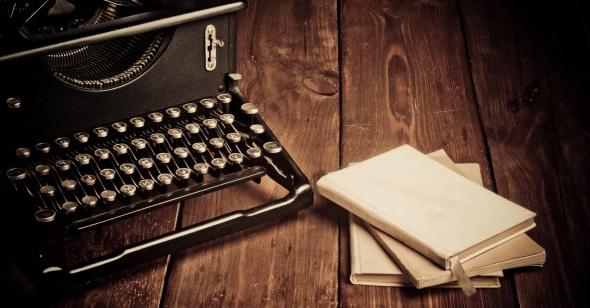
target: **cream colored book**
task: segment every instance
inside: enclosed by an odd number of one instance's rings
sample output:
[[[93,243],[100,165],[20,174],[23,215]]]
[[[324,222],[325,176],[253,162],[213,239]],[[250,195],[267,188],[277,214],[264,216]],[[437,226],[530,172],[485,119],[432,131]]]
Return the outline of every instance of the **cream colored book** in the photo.
[[[445,269],[461,269],[460,264],[527,231],[534,227],[534,213],[492,192],[456,173],[411,147],[405,145],[341,170],[327,174],[318,181],[317,186],[320,194],[427,257]]]

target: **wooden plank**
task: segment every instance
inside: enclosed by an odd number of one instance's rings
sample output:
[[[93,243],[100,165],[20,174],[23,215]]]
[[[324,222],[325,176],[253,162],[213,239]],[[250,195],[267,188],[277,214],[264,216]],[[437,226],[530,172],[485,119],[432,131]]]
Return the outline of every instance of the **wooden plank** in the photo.
[[[425,152],[444,148],[457,162],[476,162],[481,164],[486,187],[493,188],[471,84],[459,16],[455,1],[399,1],[395,2],[348,0],[342,2],[341,16],[342,100],[343,141],[342,156],[343,165],[366,158],[407,142]],[[502,279],[503,288],[480,290],[472,297],[465,297],[460,290],[448,289],[417,290],[410,288],[391,288],[354,286],[349,283],[348,236],[345,230],[341,238],[342,253],[341,264],[341,303],[345,306],[445,306],[510,306],[514,304],[510,278]]]
[[[590,214],[588,209],[590,184],[587,174],[590,170],[589,111],[588,103],[590,96],[588,88],[590,63],[583,30],[575,18],[577,14],[563,3],[541,4],[535,1],[514,2],[506,0],[490,2],[460,1],[464,13],[475,86],[491,154],[499,193],[537,212],[537,228],[530,233],[547,251],[547,265],[541,270],[521,271],[516,274],[516,287],[520,306],[524,307],[589,306],[585,287],[589,282],[590,241],[588,242]],[[533,101],[522,100],[528,89],[537,87],[539,97]]]
[[[238,71],[245,76],[241,87],[250,100],[260,105],[262,115],[290,153],[314,183],[325,171],[337,169],[339,156],[339,114],[337,32],[336,4],[334,0],[310,1],[250,1],[247,9],[237,15],[237,55]],[[286,304],[297,307],[337,305],[338,248],[338,225],[334,219],[334,208],[327,207],[325,201],[318,199],[313,208],[303,211],[295,218],[286,219],[249,230],[188,250],[174,258],[164,301],[166,306],[196,307],[201,306],[282,306]],[[183,224],[191,224],[238,207],[248,207],[279,195],[278,187],[264,182],[260,187],[251,184],[195,199],[185,208]]]

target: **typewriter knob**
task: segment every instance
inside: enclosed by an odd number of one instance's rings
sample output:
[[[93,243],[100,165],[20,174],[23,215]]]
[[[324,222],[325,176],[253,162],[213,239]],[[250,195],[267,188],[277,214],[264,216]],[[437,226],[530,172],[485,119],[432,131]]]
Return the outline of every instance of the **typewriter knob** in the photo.
[[[246,152],[247,153],[249,157],[254,158],[258,158],[260,157],[262,153],[260,149],[256,148],[248,148]]]
[[[116,172],[114,169],[106,168],[108,169],[103,169],[100,171],[100,175],[107,180],[113,180],[115,176]]]
[[[211,138],[209,142],[214,148],[218,148],[218,149],[223,147],[224,143],[223,139],[219,138]]]
[[[95,185],[97,179],[96,176],[92,175],[85,174],[87,175],[82,175],[81,180],[83,182],[88,186],[92,186]]]
[[[239,133],[231,132],[233,133],[228,133],[226,136],[227,139],[234,143],[238,143],[241,139],[241,137]]]
[[[219,169],[223,169],[227,163],[225,159],[221,158],[215,158],[213,159],[212,159],[211,163],[215,168]]]
[[[219,116],[220,120],[224,123],[230,125],[228,124],[232,124],[235,120],[235,116],[232,114],[223,114]]]
[[[42,165],[37,165],[35,168],[35,172],[39,175],[44,176],[49,174],[51,169],[48,165],[40,164]]]
[[[61,182],[61,186],[65,189],[69,191],[75,190],[76,186],[77,186],[77,182],[75,180],[71,180],[67,179],[69,180],[64,180]]]
[[[176,107],[171,107],[173,108],[167,108],[165,112],[172,118],[177,118],[181,115],[181,111],[180,109]]]
[[[207,119],[203,120],[203,125],[210,129],[215,129],[217,125],[217,120],[213,119]]]
[[[140,128],[144,126],[145,124],[145,119],[141,117],[135,117],[131,119],[130,118],[130,123],[136,128]]]
[[[11,168],[13,169],[9,169],[6,173],[7,178],[12,181],[17,181],[24,180],[26,177],[27,172],[25,169],[21,168]]]
[[[167,131],[168,135],[169,135],[174,139],[178,139],[182,137],[182,130],[179,128],[172,128]]]
[[[95,151],[94,153],[99,159],[104,160],[105,160],[109,158],[109,151],[106,149],[101,148],[96,150]]]
[[[104,127],[98,127],[93,130],[94,134],[99,138],[104,138],[108,136],[108,128]]]
[[[263,144],[263,146],[264,150],[268,153],[274,154],[278,153],[282,151],[282,147],[279,143],[275,142],[267,142]]]
[[[153,123],[157,123],[162,122],[163,118],[163,114],[159,112],[154,112],[149,114],[148,113],[148,117]]]
[[[243,162],[244,156],[240,153],[231,153],[228,157],[230,161],[234,163],[239,164]]]
[[[154,187],[155,182],[151,179],[141,179],[138,184],[143,191],[151,191]]]
[[[118,143],[113,146],[113,150],[119,155],[126,154],[128,150],[128,148],[126,144],[120,143]]]
[[[75,212],[78,206],[78,204],[74,202],[69,201],[65,201],[61,206],[62,210],[64,210],[67,214]]]
[[[122,194],[128,197],[134,196],[136,192],[136,187],[133,185],[126,184],[122,186],[121,186],[120,190]]]
[[[124,122],[117,122],[112,124],[112,128],[117,132],[119,133],[123,133],[126,132],[127,128],[127,124]]]
[[[198,124],[196,123],[190,123],[185,125],[185,129],[191,134],[197,134],[200,130],[200,128]]]
[[[264,133],[265,129],[263,125],[258,124],[254,124],[250,126],[250,129],[252,133],[257,135],[260,134]]]
[[[145,169],[149,169],[153,167],[154,161],[150,158],[140,158],[138,161],[138,163],[141,167]]]
[[[217,100],[222,103],[224,104],[228,104],[232,102],[232,96],[228,93],[223,93],[218,95],[217,96]]]
[[[150,139],[155,143],[157,144],[161,144],[164,143],[165,139],[165,136],[161,133],[155,133],[150,135]]]
[[[252,103],[245,103],[241,105],[241,110],[245,113],[251,115],[257,114],[259,111],[258,107],[256,104]]]
[[[35,146],[35,148],[38,152],[43,154],[47,154],[50,152],[51,146],[49,143],[37,143]]]
[[[79,154],[75,156],[75,160],[81,165],[86,165],[90,163],[91,156],[87,154]]]
[[[82,197],[82,199],[81,200],[84,205],[88,207],[92,207],[96,206],[98,199],[97,197],[93,196],[85,195],[87,196]]]
[[[71,166],[71,162],[68,160],[60,160],[55,163],[55,167],[60,171],[64,171],[64,172],[69,170]]]
[[[15,151],[16,156],[20,158],[29,158],[31,155],[31,151],[29,148],[25,148],[24,147],[20,148],[17,148]]]
[[[57,144],[59,148],[64,149],[68,148],[70,143],[70,142],[69,138],[65,137],[60,137],[56,139],[55,138],[55,143]]]
[[[37,222],[45,223],[54,221],[56,216],[56,212],[54,210],[48,209],[43,209],[36,211],[34,215]]]
[[[146,147],[147,141],[144,139],[142,138],[132,139],[131,143],[136,149],[141,150],[139,149],[144,149]]]
[[[100,195],[101,198],[108,202],[112,202],[115,200],[116,196],[116,192],[112,190],[105,190],[101,192]]]
[[[200,174],[207,174],[208,172],[208,168],[209,168],[208,164],[204,163],[198,163],[193,166],[194,170]]]
[[[174,153],[178,158],[183,159],[187,157],[188,157],[189,152],[187,148],[183,147],[179,147],[174,149]]]
[[[74,137],[78,142],[78,143],[82,144],[88,142],[89,138],[89,134],[85,132],[79,132],[74,135]]]
[[[176,170],[175,173],[178,178],[182,180],[185,180],[189,178],[191,173],[191,170],[187,168],[180,168]]]
[[[156,155],[156,159],[161,163],[164,164],[168,164],[171,160],[171,155],[169,153],[163,152],[165,153],[159,153]]]
[[[183,105],[182,106],[182,107],[187,113],[192,114],[196,112],[197,110],[197,105],[194,103],[187,103]]]
[[[47,196],[48,197],[52,197],[55,195],[56,189],[55,187],[50,185],[48,185],[40,187],[39,192],[43,195]]]
[[[216,101],[213,99],[209,98],[205,98],[205,99],[200,100],[200,103],[204,108],[209,109],[213,108],[215,105]]]
[[[164,174],[160,174],[157,176],[157,180],[163,185],[168,185],[172,183],[173,177],[172,175],[167,173],[162,173]]]
[[[207,149],[206,143],[198,142],[191,145],[192,149],[199,153],[204,153]]]
[[[129,175],[133,174],[136,168],[134,164],[128,163],[124,163],[119,166],[119,167],[122,172],[127,175]]]

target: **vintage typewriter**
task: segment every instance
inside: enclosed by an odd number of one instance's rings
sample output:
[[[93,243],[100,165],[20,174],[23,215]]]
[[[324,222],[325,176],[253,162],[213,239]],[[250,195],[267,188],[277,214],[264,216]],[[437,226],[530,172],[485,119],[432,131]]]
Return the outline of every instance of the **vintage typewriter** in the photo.
[[[3,76],[0,89],[2,142],[0,169],[0,199],[3,209],[3,245],[10,261],[36,286],[52,286],[87,280],[267,221],[291,214],[311,204],[313,198],[310,183],[260,116],[257,105],[244,97],[237,86],[241,76],[235,73],[235,42],[234,13],[247,5],[242,1],[74,0],[12,1],[2,0],[0,4],[0,71]],[[229,213],[120,249],[102,257],[71,265],[47,258],[53,248],[49,244],[57,237],[76,237],[79,233],[99,229],[108,224],[247,181],[259,181],[266,176],[289,191],[286,197],[252,208]]]

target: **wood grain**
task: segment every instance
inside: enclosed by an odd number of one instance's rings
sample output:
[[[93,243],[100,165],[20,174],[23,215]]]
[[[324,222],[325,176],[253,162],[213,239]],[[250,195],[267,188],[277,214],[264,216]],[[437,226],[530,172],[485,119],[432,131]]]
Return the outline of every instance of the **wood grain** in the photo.
[[[588,285],[590,246],[588,241],[590,216],[588,194],[590,183],[587,176],[590,166],[587,159],[590,153],[588,111],[589,92],[588,87],[588,52],[583,33],[576,21],[576,14],[563,3],[541,5],[532,1],[519,2],[505,1],[486,2],[460,1],[464,13],[475,86],[492,158],[499,193],[537,212],[537,228],[530,233],[547,251],[547,263],[545,269],[516,273],[516,285],[519,304],[524,307],[540,307],[573,306],[588,301],[584,285]],[[530,86],[539,88],[538,99],[531,102],[522,99]]]
[[[309,1],[250,1],[246,10],[237,15],[237,55],[238,71],[245,76],[241,87],[250,100],[260,105],[261,114],[295,160],[314,183],[321,174],[338,167],[339,151],[339,114],[336,0]],[[298,216],[255,228],[188,250],[174,258],[164,302],[166,306],[194,307],[199,306],[292,306],[297,307],[318,306],[335,306],[337,302],[338,278],[338,227],[333,208],[327,207],[325,201],[318,199],[312,208],[303,211]],[[259,187],[237,188],[202,197],[190,202],[185,209],[183,224],[190,224],[237,207],[248,207],[279,195],[276,184],[264,183]]]
[[[425,152],[444,148],[456,162],[476,162],[481,164],[486,187],[493,188],[471,83],[466,59],[459,14],[454,1],[376,1],[346,0],[342,3],[341,15],[342,101],[342,159],[343,165],[366,158],[407,142]],[[465,297],[460,290],[436,289],[419,291],[409,288],[390,288],[353,286],[348,282],[349,270],[347,255],[348,234],[343,230],[341,240],[343,258],[341,260],[341,305],[346,306],[402,306],[406,307],[425,306],[513,306],[510,277],[502,280],[503,288],[480,290],[474,297]]]

